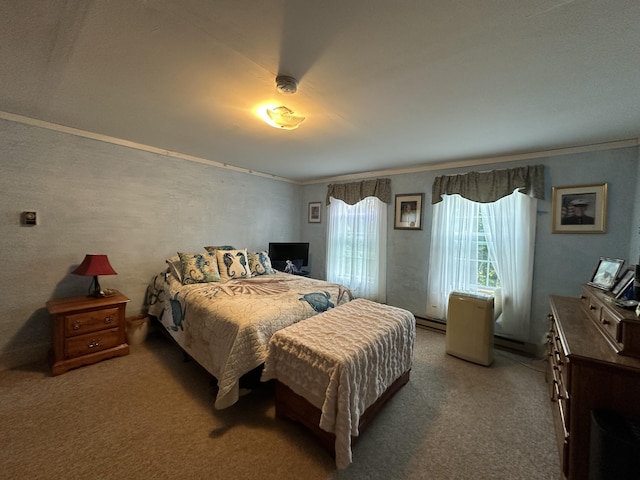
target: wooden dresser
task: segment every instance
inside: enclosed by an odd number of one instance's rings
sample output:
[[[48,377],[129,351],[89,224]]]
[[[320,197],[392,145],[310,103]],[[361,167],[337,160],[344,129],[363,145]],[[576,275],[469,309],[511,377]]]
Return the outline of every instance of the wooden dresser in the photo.
[[[47,302],[47,308],[52,317],[53,327],[53,347],[51,357],[51,370],[53,375],[59,375],[73,368],[94,363],[112,357],[125,355],[129,354],[129,347],[126,341],[126,334],[125,311],[128,298],[117,291],[114,295],[98,298],[86,296],[55,299]]]
[[[604,291],[585,285],[580,298],[550,296],[551,314],[548,340],[549,358],[547,376],[563,474],[566,479],[587,479],[589,475],[591,412],[596,409],[607,409],[632,418],[640,419],[640,322],[633,311],[618,308]]]

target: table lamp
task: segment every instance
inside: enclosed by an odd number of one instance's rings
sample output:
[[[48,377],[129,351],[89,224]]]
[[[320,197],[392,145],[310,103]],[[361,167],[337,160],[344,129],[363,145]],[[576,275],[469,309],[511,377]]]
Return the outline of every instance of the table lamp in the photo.
[[[79,275],[89,276],[93,276],[93,280],[90,286],[89,292],[89,296],[96,297],[102,297],[106,296],[105,292],[101,289],[98,279],[98,275],[115,275],[117,274],[112,267],[109,262],[107,255],[101,254],[87,254],[81,264],[73,271],[71,273]]]

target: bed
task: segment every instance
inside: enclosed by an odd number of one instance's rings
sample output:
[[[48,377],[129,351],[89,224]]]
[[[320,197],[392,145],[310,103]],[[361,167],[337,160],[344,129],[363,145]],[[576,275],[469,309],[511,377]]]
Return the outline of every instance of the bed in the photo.
[[[363,299],[354,300],[277,332],[270,339],[269,352],[262,375],[262,381],[276,379],[276,416],[297,421],[306,426],[335,457],[337,468],[346,468],[352,461],[351,445],[384,404],[409,380],[415,339],[415,317],[409,311]]]
[[[235,259],[238,251],[247,254],[246,250],[229,250],[215,252],[221,263],[214,265],[213,255],[208,257],[204,252],[180,257],[207,264],[190,284],[181,274],[179,262],[174,258],[166,260],[170,267],[154,277],[147,291],[148,313],[157,318],[160,324],[183,350],[217,379],[218,388],[214,405],[216,409],[228,408],[238,400],[240,392],[240,378],[263,364],[267,356],[269,340],[275,332],[317,314],[347,302],[353,298],[351,293],[345,286],[296,275],[292,275],[272,270],[267,258],[264,263],[246,261],[246,276],[224,275],[237,271],[233,265],[223,263],[230,255]],[[220,272],[207,271],[217,266]]]

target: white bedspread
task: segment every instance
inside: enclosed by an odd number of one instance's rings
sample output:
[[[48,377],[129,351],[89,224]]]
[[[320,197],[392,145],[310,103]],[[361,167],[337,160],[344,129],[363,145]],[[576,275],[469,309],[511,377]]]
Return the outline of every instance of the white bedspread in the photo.
[[[216,377],[219,386],[214,407],[221,409],[233,404],[239,399],[239,380],[241,376],[262,364],[267,356],[269,339],[274,332],[333,307],[349,301],[352,297],[351,292],[343,286],[309,278],[281,273],[259,276],[246,279],[188,285],[183,285],[167,272],[156,276],[148,292],[149,313],[157,317],[177,343],[195,360]]]
[[[363,299],[357,299],[277,332],[272,337],[269,344],[269,352],[262,375],[262,380],[277,379],[321,410],[320,428],[336,435],[335,448],[337,468],[346,468],[352,461],[351,436],[357,436],[360,417],[396,379],[411,368],[415,335],[415,317],[408,311]]]

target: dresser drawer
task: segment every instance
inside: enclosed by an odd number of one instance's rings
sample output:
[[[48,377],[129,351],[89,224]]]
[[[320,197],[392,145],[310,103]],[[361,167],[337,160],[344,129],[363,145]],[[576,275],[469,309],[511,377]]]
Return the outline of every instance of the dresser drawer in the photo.
[[[96,352],[117,346],[120,343],[119,340],[118,328],[113,328],[108,330],[71,337],[65,341],[65,354],[66,358],[72,358]]]
[[[74,314],[69,314],[64,317],[65,327],[65,335],[69,337],[84,334],[118,326],[119,324],[119,311],[117,307],[90,311]]]
[[[581,298],[581,300],[585,306],[587,312],[590,318],[595,321],[599,321],[601,316],[602,305],[588,290],[587,292],[583,286],[583,292]]]
[[[614,312],[610,310],[605,306],[601,309],[599,321],[602,326],[604,331],[610,338],[612,340],[618,343],[622,342],[620,324],[620,319],[618,315]],[[622,349],[622,345],[619,345],[619,348]]]

